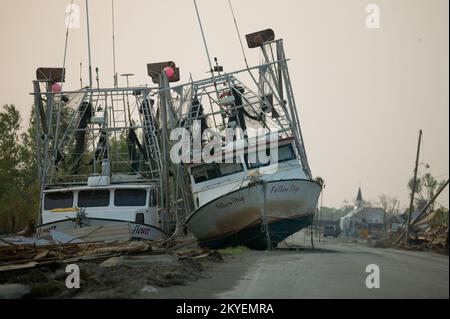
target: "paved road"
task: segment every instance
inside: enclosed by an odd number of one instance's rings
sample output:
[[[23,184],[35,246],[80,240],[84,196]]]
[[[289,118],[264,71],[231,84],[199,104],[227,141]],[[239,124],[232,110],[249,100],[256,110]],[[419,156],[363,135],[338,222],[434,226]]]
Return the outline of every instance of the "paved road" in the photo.
[[[186,287],[161,291],[163,298],[261,298],[265,299],[292,298],[449,298],[449,257],[431,253],[417,252],[367,247],[357,243],[344,243],[339,240],[327,240],[315,244],[318,249],[286,250],[278,250],[270,252],[249,251],[241,255],[227,259],[227,262],[217,265],[206,271],[206,277]],[[380,288],[370,289],[366,288],[366,267],[370,264],[377,264],[380,270]],[[304,241],[299,237],[296,241]]]

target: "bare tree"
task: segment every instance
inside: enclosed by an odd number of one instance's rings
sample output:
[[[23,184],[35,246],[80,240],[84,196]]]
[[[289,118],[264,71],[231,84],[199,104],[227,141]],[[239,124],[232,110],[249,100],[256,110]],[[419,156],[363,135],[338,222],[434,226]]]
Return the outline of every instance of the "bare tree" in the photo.
[[[399,213],[399,201],[397,198],[385,194],[381,194],[380,196],[379,194],[379,203],[380,205],[384,210],[387,216],[391,216],[398,215]]]
[[[399,200],[395,197],[384,194],[380,194],[382,195],[379,195],[379,203],[382,208],[383,208],[384,212],[384,216],[383,220],[385,235],[387,230],[386,223],[388,217],[391,217],[399,214]]]
[[[429,173],[427,171],[424,175],[418,176],[416,184],[416,188],[415,209],[416,211],[420,211],[433,197],[436,192],[445,182],[445,180],[439,181]],[[412,189],[413,181],[412,177],[408,183],[408,187],[411,192]],[[435,205],[434,202],[428,209],[429,212],[434,211]],[[424,168],[429,169],[430,167],[427,163]]]

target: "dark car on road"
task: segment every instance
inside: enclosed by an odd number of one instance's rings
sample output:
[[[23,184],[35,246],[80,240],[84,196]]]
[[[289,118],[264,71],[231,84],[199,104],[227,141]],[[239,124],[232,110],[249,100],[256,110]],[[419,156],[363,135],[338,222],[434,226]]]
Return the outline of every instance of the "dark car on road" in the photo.
[[[332,225],[327,225],[329,226],[324,226],[323,232],[323,236],[326,237],[338,237],[339,233],[338,228]]]

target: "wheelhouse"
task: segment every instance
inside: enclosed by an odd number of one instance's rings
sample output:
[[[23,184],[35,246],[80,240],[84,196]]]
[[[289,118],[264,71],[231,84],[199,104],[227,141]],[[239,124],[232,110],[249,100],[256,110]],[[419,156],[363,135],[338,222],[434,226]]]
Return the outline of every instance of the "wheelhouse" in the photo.
[[[72,208],[103,208],[107,207],[111,208],[130,207],[155,207],[157,204],[157,196],[155,187],[136,187],[129,186],[125,187],[120,187],[96,188],[84,187],[53,190],[48,190],[44,192],[43,205],[43,210],[48,211]]]
[[[236,148],[232,163],[222,163],[223,158],[227,158],[227,153],[225,152],[219,156],[211,163],[193,164],[189,165],[189,170],[191,181],[191,188],[195,207],[198,208],[207,203],[221,196],[246,185],[249,181],[248,176],[256,174],[267,180],[275,179],[304,178],[305,177],[292,137],[278,141],[278,145],[271,150],[268,144],[265,154],[259,154],[255,144],[245,148]],[[272,151],[275,149],[276,153]]]
[[[239,178],[258,169],[275,164],[280,164],[292,161],[294,161],[297,166],[301,168],[300,163],[297,159],[298,157],[291,139],[286,139],[279,142],[276,154],[271,154],[271,148],[267,147],[264,158],[260,158],[256,146],[252,146],[245,149],[240,149],[236,150],[236,156],[234,156],[232,163],[222,163],[223,158],[226,158],[226,152],[221,156],[214,159],[214,162],[210,163],[196,164],[191,164],[189,168],[191,179],[191,184],[196,185],[212,181],[219,183],[225,179],[223,178],[234,176]]]

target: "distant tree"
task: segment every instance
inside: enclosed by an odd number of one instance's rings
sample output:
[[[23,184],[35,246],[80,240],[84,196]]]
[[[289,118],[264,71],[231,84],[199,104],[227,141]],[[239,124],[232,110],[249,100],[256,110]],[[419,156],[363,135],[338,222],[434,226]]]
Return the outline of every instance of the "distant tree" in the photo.
[[[350,212],[351,211],[355,208],[355,205],[350,203],[347,199],[345,199],[342,204],[340,208],[340,210],[346,213]]]
[[[383,209],[385,211],[386,215],[390,217],[396,215],[400,214],[399,205],[399,200],[395,197],[384,194],[380,194],[382,195],[379,195],[379,204]]]
[[[422,174],[418,174],[416,185],[414,206],[414,210],[419,211],[424,208],[429,201],[433,198],[437,191],[445,182],[445,180],[438,180],[434,177],[428,172]],[[408,188],[410,192],[410,197],[412,192],[414,180],[412,177],[408,182]],[[428,210],[432,212],[435,208],[435,203],[430,205]],[[426,164],[426,169],[429,169],[430,165]]]
[[[30,165],[31,159],[30,149],[27,145],[28,139],[23,144],[22,140],[26,135],[20,135],[21,116],[14,105],[4,105],[0,111],[0,216],[0,232],[7,233],[15,231],[26,226],[29,220],[35,218],[37,210],[35,206],[37,202],[34,195],[36,194],[35,184],[36,176],[30,176],[31,169]]]

